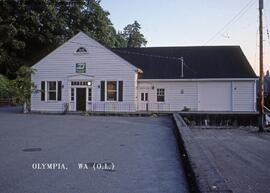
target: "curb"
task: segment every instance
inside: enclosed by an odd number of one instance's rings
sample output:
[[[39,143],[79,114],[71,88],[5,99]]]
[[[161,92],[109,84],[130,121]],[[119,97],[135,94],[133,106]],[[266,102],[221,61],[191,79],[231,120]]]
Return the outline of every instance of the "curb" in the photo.
[[[189,178],[190,186],[192,192],[209,193],[233,193],[232,189],[229,189],[226,183],[224,178],[222,177],[214,163],[208,158],[203,149],[194,139],[192,132],[178,113],[173,113],[173,119],[176,125],[175,129],[175,133],[178,143],[180,151],[184,159],[185,164],[187,164],[186,168],[188,173],[187,177]]]

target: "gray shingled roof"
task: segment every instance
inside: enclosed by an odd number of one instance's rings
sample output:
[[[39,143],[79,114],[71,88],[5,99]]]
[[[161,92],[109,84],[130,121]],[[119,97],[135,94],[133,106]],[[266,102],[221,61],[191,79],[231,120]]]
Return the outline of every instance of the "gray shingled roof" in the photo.
[[[143,70],[142,79],[181,79],[181,62],[180,58],[184,57],[184,79],[218,78],[256,78],[256,75],[248,61],[239,46],[203,46],[199,47],[158,47],[136,48],[129,48],[111,49],[115,53],[137,67]]]

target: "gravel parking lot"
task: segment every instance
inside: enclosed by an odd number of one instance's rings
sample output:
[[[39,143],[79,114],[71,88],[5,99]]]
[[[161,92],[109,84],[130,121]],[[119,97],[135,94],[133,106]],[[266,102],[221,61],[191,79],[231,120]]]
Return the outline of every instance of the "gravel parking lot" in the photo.
[[[188,193],[187,184],[179,156],[178,149],[172,128],[173,124],[169,117],[88,117],[77,115],[46,115],[28,114],[26,115],[15,113],[11,110],[3,108],[0,111],[0,159],[1,163],[0,168],[0,192],[7,193],[124,193],[157,193],[161,192],[172,193]],[[59,163],[64,164],[65,169],[32,169],[39,163]],[[106,163],[113,163],[114,168],[95,170],[92,167],[94,163]],[[89,168],[83,170],[78,168],[78,163],[88,163]]]

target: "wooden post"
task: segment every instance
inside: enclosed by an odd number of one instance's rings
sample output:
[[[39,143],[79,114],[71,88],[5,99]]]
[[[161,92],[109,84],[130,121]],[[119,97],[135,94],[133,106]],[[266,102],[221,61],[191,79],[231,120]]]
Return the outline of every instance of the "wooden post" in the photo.
[[[259,61],[260,65],[260,107],[259,127],[259,131],[263,132],[264,130],[264,77],[263,60],[263,6],[264,8],[263,4],[264,4],[263,0],[259,0],[259,34],[260,38],[259,42],[260,46],[259,53],[260,51],[260,57]]]

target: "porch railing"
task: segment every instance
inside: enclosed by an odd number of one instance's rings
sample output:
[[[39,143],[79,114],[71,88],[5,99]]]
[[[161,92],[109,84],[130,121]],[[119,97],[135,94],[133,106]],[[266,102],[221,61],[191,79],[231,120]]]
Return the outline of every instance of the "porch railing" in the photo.
[[[162,103],[147,103],[143,104],[141,103],[137,104],[133,103],[111,103],[107,102],[109,103],[92,103],[90,108],[89,106],[89,110],[93,112],[134,112],[138,111],[143,112],[159,112],[170,111],[171,109],[171,108],[170,104]]]

